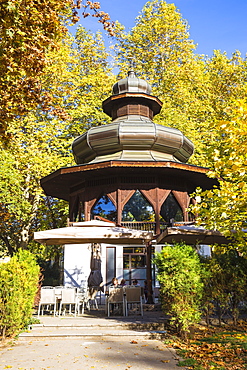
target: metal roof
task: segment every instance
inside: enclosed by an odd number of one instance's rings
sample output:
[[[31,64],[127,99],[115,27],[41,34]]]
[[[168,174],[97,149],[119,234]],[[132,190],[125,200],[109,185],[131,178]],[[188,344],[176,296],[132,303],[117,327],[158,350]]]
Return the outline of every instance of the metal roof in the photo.
[[[137,180],[145,177],[150,182],[149,177],[156,178],[156,182],[161,178],[163,182],[167,182],[174,190],[185,191],[192,193],[198,185],[203,189],[209,189],[218,184],[217,179],[208,178],[206,174],[208,169],[179,162],[163,161],[125,161],[108,161],[62,168],[41,179],[41,184],[46,194],[60,199],[69,200],[69,196],[74,188],[82,188],[86,181],[98,179],[102,183],[104,177],[109,179],[116,177],[120,183],[123,176],[131,176],[136,178]]]

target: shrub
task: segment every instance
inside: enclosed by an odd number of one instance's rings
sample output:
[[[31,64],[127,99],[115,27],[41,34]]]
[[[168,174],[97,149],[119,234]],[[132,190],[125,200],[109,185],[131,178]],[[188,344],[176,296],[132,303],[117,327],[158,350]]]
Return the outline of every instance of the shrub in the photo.
[[[0,332],[3,337],[15,334],[27,326],[32,316],[33,305],[36,292],[37,292],[39,276],[39,268],[33,256],[29,251],[23,250],[19,250],[11,259],[9,262],[0,265],[0,279],[1,283],[0,288]]]
[[[232,249],[221,253],[214,253],[212,258],[207,260],[202,260],[209,275],[204,285],[205,289],[204,294],[204,309],[209,304],[214,304],[212,307],[217,309],[217,313],[220,326],[221,325],[223,316],[227,312],[231,314],[235,325],[237,324],[240,304],[246,301],[247,295],[246,291],[247,285],[247,259],[239,254],[237,250]]]
[[[190,246],[183,244],[166,245],[161,252],[155,254],[154,262],[157,266],[158,270],[158,275],[157,277],[160,283],[161,304],[164,311],[171,315],[171,320],[176,327],[178,332],[181,336],[186,337],[189,327],[200,320],[200,303],[202,298],[203,288],[203,284],[201,278],[201,272],[202,266],[200,263],[199,257],[195,250]]]

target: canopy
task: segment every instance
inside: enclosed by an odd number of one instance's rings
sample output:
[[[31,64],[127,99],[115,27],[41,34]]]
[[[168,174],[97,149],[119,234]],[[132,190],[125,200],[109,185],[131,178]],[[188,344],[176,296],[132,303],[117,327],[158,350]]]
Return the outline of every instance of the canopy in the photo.
[[[78,244],[89,243],[123,244],[144,244],[150,241],[154,238],[153,232],[149,231],[135,230],[116,226],[115,223],[92,220],[93,221],[72,223],[77,226],[72,226],[61,228],[42,231],[34,232],[34,240],[40,243],[48,245]]]
[[[218,231],[211,230],[207,230],[202,227],[196,227],[192,225],[192,226],[169,227],[160,234],[157,239],[157,243],[160,244],[167,243],[182,242],[193,245],[200,244],[204,245],[219,244],[227,244],[231,241],[228,239]]]

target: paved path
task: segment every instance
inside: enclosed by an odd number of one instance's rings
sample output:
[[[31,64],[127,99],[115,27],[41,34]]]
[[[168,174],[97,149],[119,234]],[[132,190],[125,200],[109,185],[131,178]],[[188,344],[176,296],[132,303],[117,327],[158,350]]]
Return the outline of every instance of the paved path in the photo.
[[[1,350],[0,355],[0,370],[6,369],[19,370],[82,370],[95,369],[118,370],[171,370],[186,369],[177,366],[179,359],[174,350],[166,347],[160,337],[165,335],[162,325],[164,318],[161,313],[145,313],[143,319],[139,317],[120,318],[107,318],[99,314],[94,317],[90,315],[74,318],[45,316],[41,317],[41,325],[34,325],[32,329],[22,334],[14,343]]]

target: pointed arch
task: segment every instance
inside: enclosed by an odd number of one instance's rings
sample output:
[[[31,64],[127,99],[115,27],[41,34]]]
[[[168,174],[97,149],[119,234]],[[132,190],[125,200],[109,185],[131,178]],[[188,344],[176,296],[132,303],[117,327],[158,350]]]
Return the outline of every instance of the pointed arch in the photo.
[[[111,221],[116,221],[116,211],[117,213],[116,207],[110,198],[105,194],[104,194],[100,197],[99,197],[91,208],[91,218],[93,219],[95,215],[100,216]]]
[[[183,211],[187,211],[186,210],[188,207],[190,202],[190,198],[188,194],[186,192],[182,192],[173,190],[172,192],[179,204]]]
[[[142,193],[142,192],[138,190],[137,189],[125,204],[123,208],[122,215],[122,220],[125,221],[148,221],[154,218],[154,208]]]
[[[170,192],[167,197],[163,203],[161,207],[160,214],[163,219],[170,224],[171,220],[172,220],[180,222],[180,221],[184,221],[184,213],[182,208],[176,198],[172,192]]]

